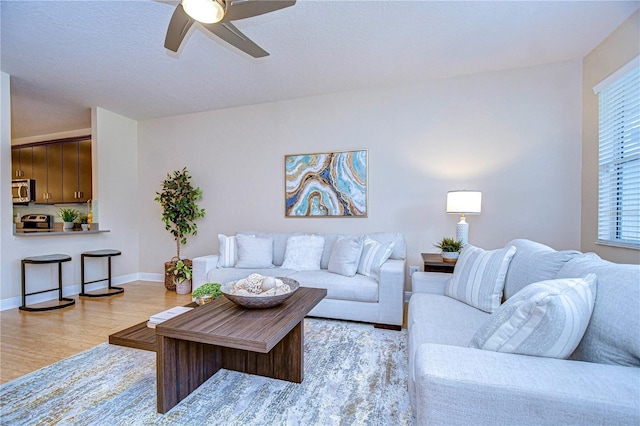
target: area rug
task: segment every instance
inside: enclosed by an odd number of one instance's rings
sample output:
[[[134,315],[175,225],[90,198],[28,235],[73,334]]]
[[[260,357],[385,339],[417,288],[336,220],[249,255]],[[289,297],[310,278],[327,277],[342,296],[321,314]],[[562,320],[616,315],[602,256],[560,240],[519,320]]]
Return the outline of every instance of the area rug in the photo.
[[[222,369],[165,415],[156,412],[156,386],[155,353],[105,343],[0,386],[0,424],[15,425],[338,425],[411,425],[413,421],[407,390],[407,331],[380,330],[366,324],[309,318],[305,320],[304,369],[304,382],[299,384]]]

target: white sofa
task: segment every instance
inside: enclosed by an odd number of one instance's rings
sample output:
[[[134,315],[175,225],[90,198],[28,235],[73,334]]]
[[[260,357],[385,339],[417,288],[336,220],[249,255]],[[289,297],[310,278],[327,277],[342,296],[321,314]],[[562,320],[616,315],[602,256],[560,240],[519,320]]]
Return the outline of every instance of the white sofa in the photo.
[[[575,251],[556,251],[544,245],[527,240],[514,240],[506,245],[517,247],[504,280],[504,298],[518,300],[518,295],[535,290],[539,285],[527,286],[542,280],[579,278],[591,273],[597,277],[595,301],[588,325],[575,351],[566,359],[501,352],[470,347],[477,337],[476,333],[492,315],[446,295],[445,290],[452,274],[416,272],[408,316],[409,340],[409,394],[418,425],[490,425],[593,424],[640,425],[640,265],[615,264],[601,259],[593,253],[585,254]],[[542,347],[545,343],[535,341],[533,347]],[[506,315],[504,308],[494,315]]]
[[[377,326],[399,329],[403,322],[403,302],[406,271],[406,245],[403,237],[400,233],[380,232],[363,235],[329,234],[314,234],[324,239],[319,268],[315,270],[299,270],[283,268],[289,237],[307,235],[299,232],[261,232],[243,231],[235,234],[273,240],[271,266],[266,268],[240,267],[237,258],[232,267],[220,267],[220,253],[193,258],[193,269],[192,286],[194,290],[205,283],[210,282],[225,283],[247,277],[250,273],[257,273],[267,276],[294,278],[302,287],[327,288],[327,296],[310,312],[310,316],[366,322],[372,323]],[[390,257],[380,267],[374,278],[357,273],[351,277],[329,271],[329,262],[335,242],[341,237],[354,237],[369,238],[383,245],[389,245]]]

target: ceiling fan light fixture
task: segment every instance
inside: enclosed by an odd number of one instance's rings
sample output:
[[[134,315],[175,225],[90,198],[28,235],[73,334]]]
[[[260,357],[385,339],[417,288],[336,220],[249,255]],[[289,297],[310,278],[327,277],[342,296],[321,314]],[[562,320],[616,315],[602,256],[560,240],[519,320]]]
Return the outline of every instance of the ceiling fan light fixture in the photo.
[[[189,16],[197,21],[208,24],[220,22],[223,19],[225,12],[223,5],[218,0],[181,0],[184,10]]]

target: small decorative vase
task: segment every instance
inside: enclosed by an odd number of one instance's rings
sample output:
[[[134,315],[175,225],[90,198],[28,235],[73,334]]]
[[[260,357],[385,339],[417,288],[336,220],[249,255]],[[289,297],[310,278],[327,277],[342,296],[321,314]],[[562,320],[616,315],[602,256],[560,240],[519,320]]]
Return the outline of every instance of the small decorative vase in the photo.
[[[184,281],[177,282],[176,285],[175,289],[177,294],[189,294],[191,291],[191,280],[182,280]]]
[[[441,255],[442,257],[444,262],[452,263],[456,262],[459,256],[459,252],[442,252]]]
[[[63,225],[63,229],[65,230],[69,230],[73,229],[74,225],[74,222],[64,222]]]
[[[88,231],[89,227],[89,225],[87,224],[81,224],[81,227],[83,231]]]

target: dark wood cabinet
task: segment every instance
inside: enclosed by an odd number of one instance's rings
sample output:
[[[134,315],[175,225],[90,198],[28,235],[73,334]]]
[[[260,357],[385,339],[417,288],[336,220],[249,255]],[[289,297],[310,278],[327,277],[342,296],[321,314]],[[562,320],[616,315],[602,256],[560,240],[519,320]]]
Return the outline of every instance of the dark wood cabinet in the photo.
[[[28,179],[32,178],[33,171],[32,158],[32,147],[27,147],[23,148],[12,149],[12,179]]]
[[[64,202],[63,195],[63,179],[62,156],[62,144],[51,144],[46,146],[47,150],[47,191],[48,195],[47,202],[51,204]]]
[[[36,192],[35,203],[40,204],[69,203],[83,203],[92,198],[92,173],[91,140],[87,138],[73,138],[69,139],[34,144],[27,147],[16,147],[12,149],[12,168],[15,175],[24,170],[24,176],[20,177],[35,179],[36,184]],[[22,167],[22,163],[30,163],[32,168]]]
[[[63,152],[62,163],[63,161],[63,200],[66,202],[87,202],[91,197],[92,180],[91,175],[91,140],[83,140],[85,141],[71,142],[62,144]]]
[[[40,145],[38,146],[34,146],[32,150],[33,158],[33,170],[32,177],[35,181],[36,186],[35,197],[35,203],[47,203],[47,149],[46,145]]]

